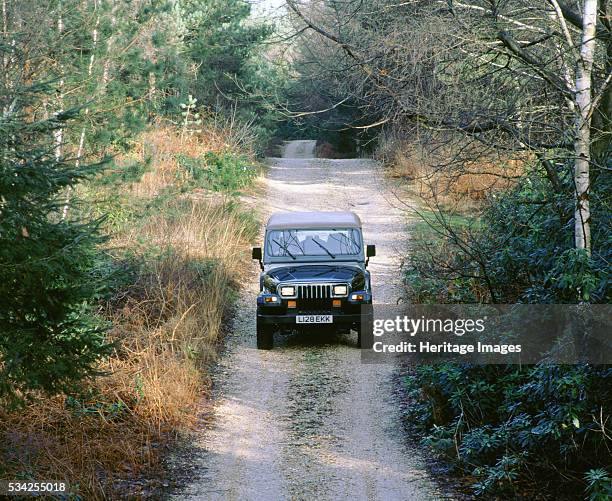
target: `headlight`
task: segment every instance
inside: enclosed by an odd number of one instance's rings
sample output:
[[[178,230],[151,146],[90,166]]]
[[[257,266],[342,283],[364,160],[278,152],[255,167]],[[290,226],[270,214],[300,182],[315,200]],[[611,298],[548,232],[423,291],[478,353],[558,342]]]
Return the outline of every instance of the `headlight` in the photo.
[[[296,290],[294,286],[282,286],[280,289],[280,295],[284,297],[290,297],[295,296],[295,292]]]
[[[345,285],[335,285],[333,288],[333,292],[334,296],[346,296],[348,293],[348,287]]]

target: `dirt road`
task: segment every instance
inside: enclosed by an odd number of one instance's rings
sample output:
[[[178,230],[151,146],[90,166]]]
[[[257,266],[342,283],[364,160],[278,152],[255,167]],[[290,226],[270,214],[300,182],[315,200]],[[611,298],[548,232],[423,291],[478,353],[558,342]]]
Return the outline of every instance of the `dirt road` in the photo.
[[[258,351],[255,347],[255,302],[258,267],[254,264],[251,284],[241,292],[234,328],[214,376],[214,404],[208,428],[203,431],[193,480],[175,499],[272,500],[417,500],[440,499],[441,495],[428,477],[418,452],[405,445],[393,389],[393,365],[365,365],[361,363],[359,350],[355,347],[356,335],[346,335],[331,339],[315,333],[289,337],[276,335],[274,351]],[[363,219],[365,243],[376,243],[378,254],[370,263],[375,301],[393,302],[400,294],[398,260],[405,238],[403,215],[387,200],[392,198],[376,170],[376,164],[369,160],[330,160],[310,158],[314,150],[314,141],[293,141],[286,145],[284,158],[269,160],[264,216],[274,211],[323,210],[353,210]]]

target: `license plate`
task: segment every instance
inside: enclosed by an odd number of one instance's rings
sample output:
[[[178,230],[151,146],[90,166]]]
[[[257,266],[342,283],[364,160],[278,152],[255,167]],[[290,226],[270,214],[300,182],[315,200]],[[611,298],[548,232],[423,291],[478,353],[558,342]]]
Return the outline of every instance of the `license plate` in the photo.
[[[329,324],[333,323],[333,315],[296,315],[296,323],[301,324],[321,324],[319,323]]]

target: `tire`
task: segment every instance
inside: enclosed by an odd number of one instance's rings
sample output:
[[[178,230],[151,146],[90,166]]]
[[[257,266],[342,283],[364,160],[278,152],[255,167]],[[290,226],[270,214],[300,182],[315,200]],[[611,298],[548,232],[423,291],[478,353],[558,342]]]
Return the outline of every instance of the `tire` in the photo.
[[[372,321],[367,321],[364,323],[359,323],[357,329],[357,346],[360,350],[365,347],[367,348],[371,347],[372,340],[373,326]]]
[[[271,350],[273,347],[273,336],[274,332],[272,326],[267,326],[261,325],[259,321],[257,323],[257,349]]]

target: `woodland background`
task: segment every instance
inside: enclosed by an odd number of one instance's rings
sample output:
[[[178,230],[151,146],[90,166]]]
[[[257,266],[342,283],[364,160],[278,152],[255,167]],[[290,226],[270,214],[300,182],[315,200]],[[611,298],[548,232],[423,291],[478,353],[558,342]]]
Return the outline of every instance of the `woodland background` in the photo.
[[[426,303],[610,303],[610,154],[612,102],[612,23],[609,0],[479,0],[449,1],[335,0],[289,1],[278,18],[254,16],[249,4],[240,0],[75,0],[23,1],[1,0],[0,73],[0,338],[0,478],[66,479],[80,497],[104,499],[130,494],[153,497],[164,484],[164,456],[196,423],[198,403],[209,387],[205,368],[213,359],[259,223],[239,195],[256,195],[263,155],[277,155],[283,139],[317,138],[320,157],[371,155],[381,160],[386,175],[417,201],[421,223],[412,226],[405,268],[407,300]],[[406,423],[466,481],[472,495],[607,499],[612,496],[610,411],[612,371],[607,367],[590,365],[514,367],[449,365],[415,368],[407,377]]]

